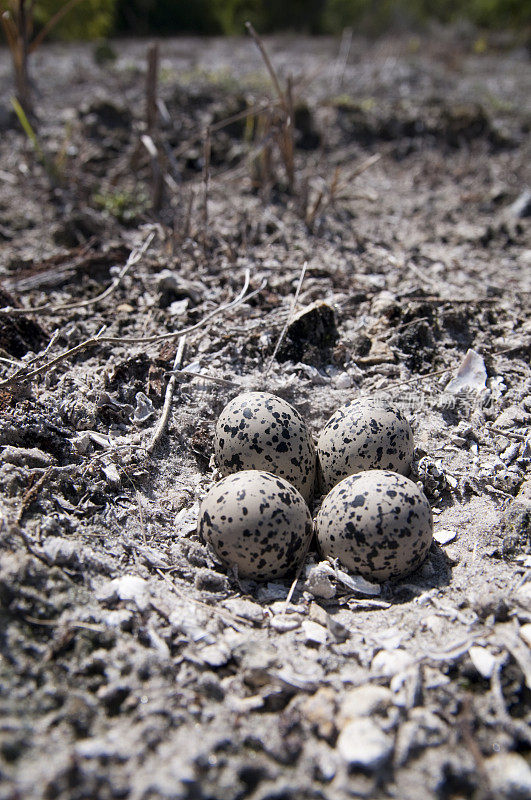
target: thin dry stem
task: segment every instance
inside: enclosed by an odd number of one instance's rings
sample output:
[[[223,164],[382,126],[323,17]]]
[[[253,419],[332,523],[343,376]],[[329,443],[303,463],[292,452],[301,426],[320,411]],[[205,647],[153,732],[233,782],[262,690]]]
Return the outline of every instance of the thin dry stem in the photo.
[[[120,273],[104,291],[95,297],[85,300],[72,303],[55,306],[48,304],[31,308],[15,308],[5,307],[0,309],[0,314],[5,313],[11,316],[26,315],[34,313],[43,314],[53,314],[61,312],[90,306],[105,299],[113,293],[120,284],[133,265],[135,265],[142,257],[151,243],[155,235],[154,233],[150,233],[142,245],[132,251]]]
[[[151,188],[152,202],[152,210],[156,213],[161,209],[163,201],[164,185],[164,176],[160,166],[159,153],[156,145],[152,137],[147,134],[141,135],[141,141],[149,154],[152,174]]]
[[[331,81],[331,87],[333,93],[340,90],[351,49],[353,32],[351,28],[348,27],[343,30],[338,55],[334,64]]]
[[[117,337],[103,336],[104,328],[94,336],[69,349],[37,368],[28,372],[26,369],[18,371],[14,374],[0,382],[0,389],[8,387],[31,379],[50,370],[65,360],[74,355],[102,344],[139,344],[148,345],[179,338],[203,327],[212,319],[222,313],[239,305],[262,291],[267,282],[263,280],[259,288],[247,294],[250,281],[250,274],[248,269],[245,274],[245,280],[244,285],[238,296],[231,301],[214,309],[201,320],[195,324],[176,332],[149,337]]]
[[[173,396],[177,380],[175,371],[169,379],[165,394],[165,398],[162,413],[154,432],[150,443],[147,448],[147,452],[151,455],[154,451],[163,436],[167,426],[169,418]],[[184,334],[179,340],[178,347],[173,366],[173,370],[180,370],[183,361],[186,338]]]
[[[203,150],[203,183],[204,191],[203,214],[203,246],[206,250],[208,239],[209,215],[209,199],[210,177],[211,143],[211,137],[210,128],[207,127],[205,135]]]
[[[34,52],[42,43],[46,37],[69,11],[82,0],[71,0],[59,9],[50,19],[29,46],[28,53]]]
[[[282,90],[280,83],[266,49],[261,39],[252,25],[249,21],[245,23],[245,27],[259,49],[276,91],[282,106],[287,115],[289,112],[289,108],[287,99],[285,94]]]
[[[284,116],[281,129],[278,138],[279,149],[286,173],[289,193],[293,193],[295,182],[294,148],[293,108],[292,79],[288,78],[286,92],[282,90],[278,77],[263,43],[261,39],[250,22],[246,22],[246,28],[259,49],[276,91]]]

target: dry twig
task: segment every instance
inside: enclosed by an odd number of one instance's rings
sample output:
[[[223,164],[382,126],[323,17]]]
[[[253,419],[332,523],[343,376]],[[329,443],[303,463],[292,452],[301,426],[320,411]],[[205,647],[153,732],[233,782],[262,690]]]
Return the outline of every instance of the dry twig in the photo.
[[[125,265],[109,286],[101,293],[95,297],[89,299],[61,305],[55,306],[49,303],[31,308],[15,308],[5,307],[0,309],[0,313],[7,313],[11,316],[27,315],[32,313],[45,314],[53,314],[66,311],[90,306],[105,299],[115,291],[131,268],[133,266],[138,263],[150,245],[155,235],[152,231],[148,236],[141,246],[132,250]],[[45,352],[52,346],[49,344]]]
[[[212,319],[220,314],[232,309],[261,292],[268,282],[264,279],[258,288],[247,294],[250,281],[250,272],[246,270],[244,285],[238,296],[231,301],[212,310],[202,320],[179,331],[150,337],[119,337],[103,336],[105,328],[103,328],[94,336],[65,351],[39,367],[28,372],[26,368],[22,369],[0,382],[0,389],[29,380],[48,371],[70,357],[83,351],[102,344],[139,344],[148,345],[179,338],[203,327]]]
[[[211,136],[210,127],[206,128],[203,150],[203,184],[204,190],[203,213],[203,246],[206,250],[208,239],[209,215],[209,210],[208,206],[209,202],[210,174],[211,148]]]
[[[183,361],[186,338],[184,334],[179,340],[178,347],[173,366],[174,371],[169,380],[166,390],[163,408],[161,416],[153,434],[151,441],[147,448],[148,455],[151,455],[160,441],[166,429],[168,422],[173,395],[176,383],[176,375],[175,371],[180,369]]]

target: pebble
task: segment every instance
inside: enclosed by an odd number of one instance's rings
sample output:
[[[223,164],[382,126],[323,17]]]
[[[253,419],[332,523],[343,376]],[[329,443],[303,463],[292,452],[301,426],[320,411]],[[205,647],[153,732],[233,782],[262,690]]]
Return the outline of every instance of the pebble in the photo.
[[[531,795],[531,768],[522,756],[513,752],[496,754],[485,760],[484,765],[486,769],[493,795],[498,800],[527,800]]]
[[[382,732],[378,726],[370,719],[365,716],[351,721],[342,731],[337,742],[337,750],[344,761],[351,767],[356,767],[371,771],[376,771],[391,759],[393,751],[393,743],[391,738]]]
[[[430,631],[437,636],[441,635],[444,629],[445,625],[444,619],[440,616],[436,614],[428,614],[421,622],[421,628]]]
[[[356,718],[373,716],[373,714],[385,712],[389,706],[393,704],[393,695],[389,688],[377,685],[367,684],[367,685],[354,688],[347,692],[340,707],[337,717],[337,725],[339,729],[342,729],[348,724]]]
[[[319,624],[309,620],[307,620],[302,623],[302,627],[304,635],[304,643],[311,646],[326,644],[328,636],[328,632],[326,628]]]
[[[510,428],[527,424],[529,421],[529,415],[521,408],[515,405],[511,405],[498,416],[494,424],[496,428]]]
[[[303,588],[315,597],[321,597],[325,599],[330,599],[334,597],[336,593],[336,589],[332,582],[334,575],[334,570],[328,562],[321,562],[309,568],[306,573],[306,580]]]
[[[531,607],[531,580],[528,580],[515,591],[513,597],[516,602],[524,608],[527,608]]]
[[[338,767],[338,757],[335,751],[323,743],[307,748],[310,761],[314,764],[315,776],[317,780],[328,783],[335,777]]]
[[[51,536],[46,539],[43,547],[43,551],[48,560],[51,564],[63,566],[73,566],[80,561],[78,554],[79,547],[75,542],[59,537]]]
[[[438,544],[444,545],[454,540],[457,535],[456,531],[449,529],[442,528],[434,530],[433,538]]]
[[[226,665],[232,657],[232,653],[231,650],[225,642],[222,641],[218,643],[209,644],[197,651],[197,655],[201,662],[213,668],[218,668]]]
[[[121,476],[115,464],[111,463],[102,465],[102,470],[110,486],[116,488],[120,487],[121,483]]]
[[[444,553],[447,560],[449,564],[455,566],[461,561],[461,557],[456,547],[453,547],[445,549]]]
[[[435,714],[423,708],[415,708],[410,711],[410,719],[403,723],[398,732],[395,747],[394,764],[402,767],[410,758],[425,748],[438,746],[445,743],[448,738],[448,729],[442,720]]]
[[[531,648],[531,623],[526,623],[520,627],[520,631],[519,632],[520,636],[527,645]]]
[[[237,598],[231,598],[223,602],[224,607],[228,609],[233,614],[248,620],[256,624],[260,624],[263,620],[265,615],[263,609],[260,605],[249,600]]]
[[[299,615],[289,614],[277,614],[270,621],[270,627],[280,633],[288,632],[297,629],[301,624],[302,619]]]
[[[486,679],[490,679],[496,666],[496,659],[487,648],[480,646],[473,646],[469,648],[468,653],[475,668],[482,677]]]
[[[411,665],[413,658],[405,650],[397,649],[392,651],[386,650],[381,650],[377,652],[372,661],[371,666],[371,672],[388,676],[392,676],[404,670]]]
[[[351,376],[347,372],[343,372],[335,377],[334,382],[336,389],[347,389],[352,387],[353,382]]]
[[[11,446],[6,446],[2,451],[2,458],[3,462],[13,464],[17,466],[23,466],[31,468],[44,468],[50,466],[55,463],[55,458],[49,454],[37,448],[26,448]]]
[[[146,610],[149,604],[149,588],[146,580],[138,576],[129,574],[109,581],[97,594],[98,599],[106,601],[118,600],[134,602],[140,611]]]
[[[321,687],[311,696],[304,700],[301,706],[301,712],[304,717],[315,729],[319,737],[328,740],[332,739],[336,732],[336,728],[334,722],[335,698],[335,692],[329,687]]]

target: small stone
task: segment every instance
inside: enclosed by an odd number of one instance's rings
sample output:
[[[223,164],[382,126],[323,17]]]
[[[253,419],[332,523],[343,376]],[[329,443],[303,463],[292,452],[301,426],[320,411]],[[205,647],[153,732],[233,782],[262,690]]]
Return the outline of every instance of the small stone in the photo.
[[[336,775],[339,763],[339,758],[335,750],[334,750],[321,741],[320,743],[313,743],[305,748],[308,752],[309,759],[313,764],[315,778],[319,781],[327,783],[331,781]]]
[[[258,604],[246,599],[236,598],[231,598],[223,602],[223,606],[229,610],[232,614],[248,620],[256,624],[260,624],[264,619],[265,614],[263,608]]]
[[[146,610],[149,604],[149,587],[147,581],[140,577],[135,575],[125,575],[119,578],[116,578],[108,582],[97,594],[98,599],[105,601],[115,601],[117,600],[134,602],[139,610]]]
[[[79,548],[75,542],[59,537],[51,536],[46,539],[43,547],[43,551],[48,560],[52,564],[62,566],[67,566],[71,567],[79,565],[79,556],[78,552]]]
[[[155,409],[150,399],[142,392],[138,392],[135,397],[136,405],[130,420],[135,424],[139,426],[142,425],[150,419],[155,413]]]
[[[325,599],[330,599],[334,597],[336,593],[336,589],[332,582],[334,575],[334,570],[328,562],[322,562],[310,567],[306,574],[306,580],[303,588],[315,597],[321,597]]]
[[[452,566],[456,565],[460,562],[461,558],[460,554],[456,547],[452,547],[445,549],[444,554],[448,563]]]
[[[520,631],[519,632],[520,636],[527,645],[531,648],[531,623],[526,623],[520,627]]]
[[[217,593],[225,591],[230,587],[226,576],[208,568],[204,567],[199,569],[196,573],[194,580],[194,584],[196,588],[202,591],[213,593]]]
[[[347,692],[341,704],[337,718],[337,725],[339,729],[342,729],[353,720],[362,717],[368,717],[374,714],[385,712],[389,706],[393,705],[393,693],[387,688],[382,686],[367,684],[367,685],[354,688]]]
[[[496,664],[496,659],[487,648],[480,646],[473,646],[469,648],[468,653],[475,668],[482,677],[486,679],[490,679],[494,671]]]
[[[485,387],[487,378],[487,374],[484,360],[480,354],[473,350],[469,349],[454,376],[446,386],[445,391],[452,394],[456,394],[462,391],[472,390],[473,391],[482,391]]]
[[[291,614],[276,614],[270,621],[270,626],[279,633],[285,633],[296,629],[301,626],[302,619],[299,615]]]
[[[375,771],[382,767],[391,758],[393,751],[393,743],[390,737],[383,733],[377,725],[368,718],[364,717],[352,721],[343,729],[338,739],[337,748],[340,755],[349,767],[360,768],[370,771]]]
[[[517,753],[509,752],[496,754],[485,760],[484,765],[487,771],[492,792],[497,800],[527,800],[531,795],[531,768],[523,757]]]
[[[441,528],[439,529],[435,529],[433,533],[433,538],[438,544],[443,545],[447,544],[455,539],[457,535],[456,531],[449,529]]]
[[[318,646],[324,644],[326,644],[328,636],[327,629],[321,625],[315,622],[306,619],[302,624],[305,644],[312,646]]]
[[[119,488],[121,484],[121,477],[115,464],[111,463],[112,464],[102,465],[102,470],[110,486],[114,488]]]
[[[430,614],[422,619],[421,623],[421,627],[424,629],[429,630],[437,636],[441,635],[444,629],[445,625],[443,618],[436,614]]]
[[[321,626],[326,627],[327,629],[337,642],[343,642],[350,637],[350,631],[340,622],[331,615],[326,612],[321,606],[314,602],[312,602],[310,606],[309,615],[310,620],[317,623]]]
[[[529,609],[531,606],[531,580],[528,580],[515,591],[513,597],[516,602],[524,609]]]
[[[404,670],[411,665],[413,658],[406,651],[399,649],[391,651],[385,650],[380,650],[374,657],[371,664],[371,672],[388,676],[392,676]]]
[[[213,668],[218,668],[226,665],[232,659],[232,652],[225,642],[222,641],[218,643],[209,644],[202,648],[197,654],[201,661]]]
[[[343,372],[335,377],[334,382],[336,388],[342,390],[348,389],[352,387],[353,382],[351,376],[347,372]]]
[[[335,693],[330,687],[321,687],[310,697],[304,700],[301,706],[301,713],[305,718],[315,729],[319,737],[328,740],[332,739],[336,730],[334,722],[335,710]]]
[[[26,448],[11,446],[6,446],[2,451],[1,455],[3,462],[13,464],[17,466],[23,466],[33,468],[42,468],[50,466],[55,463],[55,459],[50,454],[46,453],[38,448]]]
[[[519,196],[508,208],[508,215],[514,218],[521,219],[531,216],[531,192],[526,188]]]
[[[523,409],[516,405],[512,405],[502,412],[495,421],[495,426],[499,428],[510,428],[518,426],[522,426],[528,424],[530,417]]]

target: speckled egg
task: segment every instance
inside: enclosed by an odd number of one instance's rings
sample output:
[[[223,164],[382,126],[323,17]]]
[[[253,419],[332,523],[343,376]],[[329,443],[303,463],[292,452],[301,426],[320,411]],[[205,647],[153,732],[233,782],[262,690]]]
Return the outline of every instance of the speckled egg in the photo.
[[[236,567],[239,576],[262,580],[277,578],[295,569],[303,556],[313,532],[312,518],[305,501],[299,492],[287,481],[269,472],[252,470],[245,470],[224,478],[212,487],[201,504],[198,525],[199,537],[210,545],[226,567]]]
[[[382,470],[371,470],[348,476],[335,486],[327,495],[318,514],[316,522],[318,545],[324,557],[337,558],[348,569],[370,580],[379,581],[405,576],[417,568],[425,559],[432,540],[432,512],[425,495],[413,481],[394,472]]]
[[[308,502],[313,490],[316,465],[315,447],[310,433],[302,417],[289,403],[274,395],[264,392],[250,392],[237,395],[223,410],[216,425],[214,444],[217,463],[222,474],[226,475],[248,469],[269,471],[284,478],[294,485]]]
[[[365,398],[350,401],[338,409],[327,422],[320,434],[317,444],[317,452],[322,488],[326,492],[345,477],[363,470],[378,469],[392,470],[406,476],[409,472],[412,464],[414,447],[411,427],[401,412],[384,400],[373,398]]]

